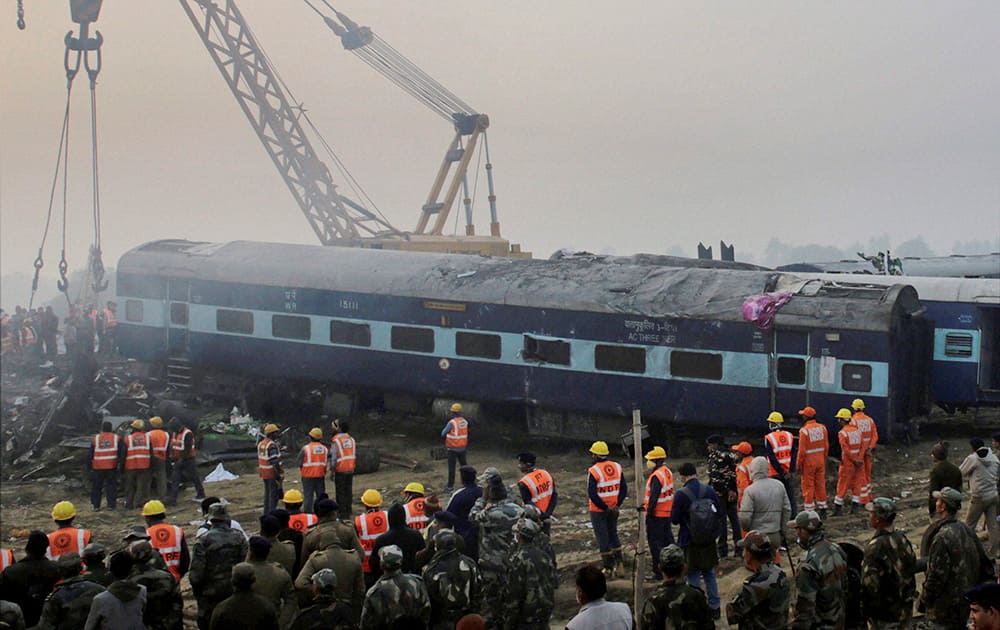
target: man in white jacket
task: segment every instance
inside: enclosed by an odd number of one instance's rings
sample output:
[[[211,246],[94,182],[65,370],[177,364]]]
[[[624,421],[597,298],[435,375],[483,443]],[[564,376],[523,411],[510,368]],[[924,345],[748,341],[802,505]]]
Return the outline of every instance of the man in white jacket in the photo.
[[[766,535],[775,550],[782,546],[783,527],[791,518],[791,506],[785,486],[779,479],[768,477],[768,462],[765,457],[759,456],[753,459],[749,465],[751,484],[744,492],[739,508],[739,520],[743,531],[756,530]]]
[[[1000,473],[1000,461],[991,451],[980,438],[974,438],[969,441],[972,450],[959,467],[970,488],[971,499],[965,523],[975,529],[980,518],[985,516],[990,544],[988,552],[990,558],[996,558],[1000,549],[1000,538],[997,521],[999,497],[997,492],[998,473]]]

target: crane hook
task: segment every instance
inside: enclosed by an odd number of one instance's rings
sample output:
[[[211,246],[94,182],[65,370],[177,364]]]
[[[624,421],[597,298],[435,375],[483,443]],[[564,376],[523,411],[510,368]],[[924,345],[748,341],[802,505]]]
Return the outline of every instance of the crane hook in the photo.
[[[93,256],[91,270],[92,268],[93,282],[92,286],[96,294],[97,293],[101,293],[107,289],[110,281],[104,280],[105,270],[101,256],[101,252],[100,249],[96,249]]]
[[[24,11],[23,0],[17,0],[17,26],[19,30],[25,30],[26,24],[24,17]]]
[[[61,259],[58,265],[60,278],[57,282],[57,288],[68,297],[69,280],[67,275],[68,269],[68,264],[65,255],[65,250],[62,250]]]

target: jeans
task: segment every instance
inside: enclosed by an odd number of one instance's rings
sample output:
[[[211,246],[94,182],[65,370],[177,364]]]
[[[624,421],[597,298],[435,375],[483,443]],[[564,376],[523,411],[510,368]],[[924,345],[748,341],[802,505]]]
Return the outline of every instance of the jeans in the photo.
[[[1000,498],[995,496],[990,499],[981,499],[974,497],[970,500],[969,508],[966,519],[966,524],[975,530],[979,520],[984,514],[986,519],[987,530],[989,534],[989,547],[987,551],[990,558],[995,559],[998,553],[998,543],[1000,543],[1000,538],[998,538],[998,525],[997,521],[998,507],[1000,503]]]
[[[196,498],[201,499],[205,497],[204,489],[196,468],[194,459],[188,458],[184,458],[174,462],[171,481],[167,503],[176,504],[177,499],[179,492],[179,486],[182,481],[192,481],[195,487],[196,493]]]
[[[117,508],[117,487],[118,483],[117,470],[92,470],[91,473],[92,486],[91,501],[95,510],[100,509],[102,495],[106,494],[107,502],[107,506],[112,509]]]
[[[325,484],[325,477],[302,477],[301,479],[304,498],[303,512],[309,513],[313,513],[313,509],[314,501],[318,499],[320,495],[326,493]]]
[[[737,504],[735,500],[729,501],[727,492],[723,490],[717,492],[723,512],[726,514],[730,526],[732,530],[734,550],[736,548],[737,542],[743,538],[738,516]],[[717,542],[717,547],[720,557],[724,557],[728,555],[728,549],[727,538],[728,532],[726,519],[720,519],[720,533]]]
[[[701,588],[704,580],[704,590],[706,591],[709,607],[713,610],[720,610],[721,604],[716,577],[714,568],[710,569],[692,571],[688,573],[687,580],[688,584],[695,587]]]
[[[453,488],[455,480],[456,463],[459,463],[463,466],[467,465],[466,454],[466,449],[461,450],[448,450],[448,475],[447,488]]]
[[[264,486],[263,509],[263,514],[268,514],[277,507],[277,502],[282,499],[281,492],[281,485],[278,479],[263,479]]]
[[[338,516],[342,519],[347,519],[351,517],[352,512],[353,490],[353,473],[334,473],[335,494],[335,499],[338,505]]]

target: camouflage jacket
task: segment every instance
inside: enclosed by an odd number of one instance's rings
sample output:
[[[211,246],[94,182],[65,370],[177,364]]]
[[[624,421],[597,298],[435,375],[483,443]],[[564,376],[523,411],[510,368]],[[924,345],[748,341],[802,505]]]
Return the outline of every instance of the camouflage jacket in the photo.
[[[538,627],[548,629],[549,619],[553,610],[555,590],[552,581],[552,562],[549,556],[535,545],[533,541],[527,541],[515,546],[507,560],[507,567],[504,583],[502,627],[506,629]]]
[[[248,552],[248,542],[242,533],[225,525],[217,524],[196,540],[193,546],[191,567],[188,576],[194,593],[196,597],[217,601],[227,598],[232,594],[231,573],[234,565],[244,561]]]
[[[726,607],[726,616],[729,624],[738,623],[739,630],[764,630],[787,627],[791,593],[789,582],[784,571],[773,563],[767,563],[762,566],[751,576],[744,581],[740,590]]]
[[[180,630],[183,626],[183,602],[178,582],[169,572],[155,568],[149,565],[142,565],[140,571],[130,576],[129,581],[147,587],[147,598],[146,607],[143,615],[144,623],[149,630]]]
[[[709,484],[717,493],[723,501],[728,501],[727,493],[737,491],[736,478],[736,467],[742,459],[742,455],[734,451],[719,447],[708,453],[708,468]]]
[[[865,547],[862,569],[862,605],[865,618],[873,621],[896,622],[904,622],[912,617],[912,609],[916,591],[915,579],[916,565],[916,556],[912,545],[903,533],[884,529],[878,531]]]
[[[844,627],[846,611],[845,600],[847,592],[847,562],[846,555],[839,545],[825,539],[821,532],[808,539],[806,556],[800,561],[796,579],[796,585],[798,593],[795,609],[795,616],[790,627],[796,630],[817,629],[839,629]]]
[[[478,505],[470,512],[470,520],[479,524],[480,529],[479,546],[479,567],[485,573],[493,573],[498,574],[504,571],[505,562],[514,542],[513,526],[523,513],[523,509],[510,499],[504,499],[494,504],[484,504],[480,510]]]
[[[371,630],[391,628],[396,621],[402,618],[418,620],[426,627],[430,621],[431,605],[427,590],[420,576],[393,571],[385,574],[368,590],[362,610],[360,627],[364,630]],[[411,626],[416,627],[415,623]]]
[[[673,579],[669,578],[657,586],[644,603],[642,611],[642,627],[669,630],[714,630],[715,624],[704,591],[689,585],[682,577]]]
[[[314,600],[314,604],[302,610],[291,624],[289,630],[353,630],[357,628],[351,612],[347,607],[336,603],[335,598],[320,596]]]
[[[437,551],[428,564],[423,568],[422,576],[432,605],[432,628],[454,628],[459,618],[470,612],[478,612],[480,605],[480,577],[476,562],[455,549],[444,551]]]
[[[553,587],[558,588],[560,579],[559,578],[558,568],[556,555],[549,536],[543,532],[539,532],[535,537],[534,542],[536,546],[549,556],[552,562],[552,573]]]
[[[923,590],[921,594],[921,602],[925,605],[928,618],[947,627],[963,628],[968,612],[968,606],[963,594],[982,579],[980,562],[982,545],[971,529],[965,524],[950,517],[939,524],[929,543]]]
[[[35,627],[41,630],[77,630],[85,625],[93,598],[98,594],[104,591],[104,587],[82,576],[77,576],[57,584],[54,591],[47,598],[43,606],[39,623]]]

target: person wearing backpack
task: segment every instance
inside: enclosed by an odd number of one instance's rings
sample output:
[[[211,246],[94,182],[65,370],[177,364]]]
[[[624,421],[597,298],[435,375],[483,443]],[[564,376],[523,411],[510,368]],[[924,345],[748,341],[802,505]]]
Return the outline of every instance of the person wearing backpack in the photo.
[[[678,470],[683,486],[675,495],[670,522],[679,525],[678,544],[684,551],[688,574],[687,581],[691,586],[700,587],[703,580],[711,611],[714,619],[721,619],[721,602],[715,572],[715,568],[719,562],[716,540],[720,530],[724,523],[720,500],[713,488],[698,481],[696,465],[686,461]]]

